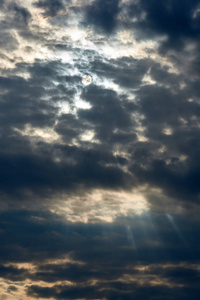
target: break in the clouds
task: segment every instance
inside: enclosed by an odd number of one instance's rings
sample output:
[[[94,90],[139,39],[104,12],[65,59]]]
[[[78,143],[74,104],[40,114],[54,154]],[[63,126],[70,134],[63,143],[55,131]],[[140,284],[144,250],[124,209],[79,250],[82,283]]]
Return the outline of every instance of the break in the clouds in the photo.
[[[13,1],[9,0],[0,2],[0,206],[1,241],[0,252],[0,294],[2,300],[41,299],[111,300],[116,299],[199,299],[199,253],[198,234],[199,230],[200,158],[199,152],[200,142],[200,88],[199,57],[200,17],[200,2],[196,0],[188,1],[168,0],[164,1],[152,0],[70,0],[23,0]],[[90,79],[86,84],[85,77]]]

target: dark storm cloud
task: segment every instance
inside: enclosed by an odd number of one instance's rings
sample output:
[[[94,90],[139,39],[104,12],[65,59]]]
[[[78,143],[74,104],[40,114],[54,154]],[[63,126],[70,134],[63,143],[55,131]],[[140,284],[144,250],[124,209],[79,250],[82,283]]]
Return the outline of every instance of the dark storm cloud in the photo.
[[[200,193],[199,187],[200,171],[199,164],[195,167],[191,167],[186,169],[185,164],[181,162],[175,158],[169,166],[162,160],[155,160],[153,161],[149,170],[144,170],[140,169],[135,166],[133,168],[134,173],[141,182],[147,182],[152,185],[160,188],[164,190],[168,195],[176,197],[181,200],[194,201],[198,203],[199,201],[199,191]],[[171,165],[178,168],[182,167],[184,173],[182,174],[171,169]],[[178,167],[178,163],[180,164]]]
[[[187,268],[179,267],[175,269],[172,269],[170,268],[166,270],[165,276],[169,278],[172,282],[176,282],[182,284],[190,285],[192,286],[198,284],[199,280],[200,272],[191,268]]]
[[[139,146],[139,160],[135,159],[132,170],[136,177],[143,182],[148,182],[164,189],[166,193],[185,199],[198,201],[199,189],[199,176],[200,172],[198,155],[199,135],[198,117],[200,112],[200,108],[198,102],[190,102],[187,100],[196,93],[196,89],[191,90],[187,88],[183,90],[177,88],[173,93],[174,85],[170,84],[172,88],[160,87],[155,85],[151,86],[145,86],[138,91],[138,95],[141,112],[145,117],[142,122],[146,129],[145,133],[151,142],[144,144],[143,150],[141,144],[135,144],[134,156],[137,152],[137,147]],[[156,145],[164,146],[166,150],[161,158],[153,154],[151,147],[152,143]],[[172,133],[166,134],[165,132],[166,127],[170,129]],[[181,160],[181,155],[185,155],[186,160]],[[155,73],[151,72],[153,78]],[[178,83],[179,79],[173,82]]]
[[[20,76],[14,75],[0,76],[0,87],[3,92],[0,103],[1,111],[1,128],[7,133],[15,128],[22,129],[28,124],[34,127],[44,127],[51,126],[53,127],[57,117],[58,109],[56,105],[58,101],[64,101],[68,103],[72,102],[75,91],[73,88],[68,88],[63,84],[68,80],[63,76],[61,77],[59,73],[60,67],[60,62],[44,62],[38,61],[31,65],[25,64],[17,64],[16,68],[16,72],[26,72],[31,75],[29,79],[25,79]],[[45,100],[49,98],[49,101]]]
[[[130,287],[127,287],[127,291],[123,284],[121,290],[113,289],[111,293],[109,289],[104,292],[95,290],[95,291],[91,288],[71,288],[59,286],[55,288],[44,288],[37,286],[33,286],[28,289],[28,295],[35,297],[40,297],[49,298],[53,295],[57,299],[77,299],[81,297],[87,297],[87,299],[94,299],[94,297],[99,298],[105,296],[107,297],[103,299],[114,300],[114,299],[121,300],[129,300],[133,299],[134,294],[134,299],[138,300],[145,296],[145,299],[150,300],[158,299],[165,300],[169,299],[169,297],[175,297],[179,300],[183,299],[186,300],[189,295],[193,299],[198,300],[199,294],[199,289],[197,288],[192,290],[190,289],[185,289],[181,290],[180,288],[167,288],[161,285],[159,287],[147,286],[141,288],[137,286],[135,288],[133,283]]]
[[[53,119],[56,109],[52,105],[48,103],[43,101],[41,102],[37,97],[41,97],[44,92],[44,88],[41,86],[35,91],[33,82],[30,84],[25,80],[21,77],[15,77],[12,78],[0,77],[0,85],[5,92],[5,94],[1,98],[1,102],[0,104],[2,117],[1,118],[1,127],[8,130],[14,127],[23,127],[26,123],[38,126],[47,126],[55,120]],[[27,99],[27,94],[29,96]]]
[[[199,261],[199,243],[197,238],[199,229],[198,222],[192,219],[189,215],[181,216],[173,215],[174,221],[189,248],[185,248],[182,240],[169,221],[165,214],[137,217],[118,220],[114,224],[89,224],[69,223],[62,217],[51,213],[18,211],[1,212],[1,237],[2,241],[1,252],[1,263],[34,262],[39,264],[35,275],[31,275],[50,282],[56,281],[60,277],[71,280],[83,280],[83,272],[87,278],[95,276],[105,276],[104,266],[111,267],[110,271],[115,278],[120,275],[116,272],[123,270],[129,274],[129,271],[125,268],[130,265],[134,265],[139,256],[141,264],[180,262]],[[73,262],[52,264],[47,260],[51,258],[62,258],[67,253],[71,255],[74,260],[81,261],[86,264],[80,265]],[[135,241],[135,247],[131,242],[127,233],[127,223],[129,226],[130,232]],[[15,270],[7,268],[8,273],[14,273]],[[6,272],[6,268],[2,268],[2,272]],[[43,261],[45,265],[40,265]],[[90,265],[90,270],[86,265]],[[22,274],[25,271],[21,269]],[[16,255],[12,254],[16,251]],[[99,272],[101,269],[102,275]]]
[[[19,281],[23,281],[26,276],[28,275],[27,271],[23,269],[19,269],[12,267],[10,267],[0,266],[0,277],[5,279],[7,280],[11,280],[12,282]]]
[[[58,115],[57,103],[60,101],[68,104],[73,108],[74,97],[77,91],[81,92],[81,77],[65,75],[63,69],[71,69],[70,65],[55,61],[47,62],[37,61],[33,64],[16,64],[16,71],[30,74],[28,80],[15,75],[0,78],[0,86],[5,93],[1,95],[1,160],[2,164],[1,175],[2,180],[1,191],[13,195],[19,191],[21,195],[26,188],[39,195],[44,191],[49,191],[56,194],[62,191],[74,190],[80,185],[87,189],[97,187],[115,188],[120,187],[131,188],[137,184],[145,183],[158,187],[165,191],[167,195],[178,197],[180,201],[186,199],[196,201],[199,192],[198,181],[199,176],[198,157],[198,124],[199,106],[198,102],[188,102],[189,97],[198,96],[199,91],[197,80],[192,82],[182,74],[171,74],[167,68],[148,60],[137,60],[129,58],[122,58],[102,61],[97,55],[90,67],[92,72],[104,79],[109,79],[125,88],[135,89],[136,101],[129,100],[129,94],[119,94],[111,89],[93,84],[82,90],[81,98],[91,104],[91,109],[78,109],[77,114],[78,118],[72,113]],[[26,125],[36,128],[52,127],[68,145],[60,145],[55,141],[50,144],[35,138],[36,145],[33,149],[28,136],[23,136],[15,129],[24,130]],[[141,121],[150,142],[137,142],[137,123],[133,116],[138,113],[146,117]],[[80,136],[91,129],[98,143],[84,142]],[[130,151],[131,157],[127,159],[119,155],[114,157],[112,152],[118,147]],[[158,82],[153,85],[143,84],[142,79],[148,69],[152,79]],[[126,165],[131,167],[132,176],[126,173],[121,167]],[[167,135],[163,132],[168,126],[172,131],[172,135]],[[160,147],[166,147],[167,151],[163,154],[157,153]],[[78,146],[68,146],[75,139],[79,142]],[[181,154],[188,157],[185,162],[180,159]],[[83,68],[80,61],[75,61],[78,67]],[[186,81],[186,87],[181,89],[182,81]],[[95,53],[90,52],[85,55],[95,57]],[[187,125],[183,124],[181,120],[185,120]],[[87,150],[88,145],[93,149]],[[60,163],[56,162],[59,157]]]
[[[112,33],[115,28],[117,24],[116,18],[119,11],[119,0],[113,0],[115,1],[109,0],[102,1],[100,0],[94,0],[91,5],[86,8],[86,23],[94,25],[97,29],[100,29],[109,34]]]
[[[152,138],[156,138],[160,141],[165,138],[162,134],[162,130],[168,126],[175,131],[187,129],[196,131],[195,129],[189,126],[190,124],[184,125],[182,119],[189,123],[192,122],[192,118],[197,117],[200,111],[200,108],[198,103],[189,102],[190,95],[184,90],[178,90],[177,86],[178,82],[176,80],[176,95],[173,90],[174,86],[173,85],[170,89],[165,87],[159,87],[155,85],[151,86],[146,86],[140,89],[139,94],[141,112],[145,115],[145,119],[143,123],[147,128],[147,136]],[[161,126],[157,127],[158,123]]]
[[[74,98],[78,88],[81,92],[81,77],[77,76],[62,75],[63,67],[71,68],[69,64],[64,65],[58,61],[46,62],[36,61],[33,65],[23,64],[17,64],[17,70],[30,73],[30,78],[26,79],[19,76],[0,77],[0,86],[5,92],[1,97],[1,130],[2,134],[1,151],[1,191],[14,195],[16,191],[21,193],[27,189],[35,193],[41,194],[42,190],[57,194],[62,191],[76,189],[80,184],[85,188],[103,187],[110,188],[123,187],[130,188],[138,184],[145,183],[162,188],[168,195],[180,197],[180,201],[191,198],[196,201],[199,192],[198,181],[199,176],[198,157],[198,127],[199,103],[187,101],[194,95],[198,95],[198,85],[194,82],[186,81],[186,86],[183,90],[179,87],[184,79],[183,75],[170,74],[168,70],[149,60],[137,60],[121,58],[112,61],[112,66],[98,59],[93,62],[92,68],[104,78],[108,78],[125,87],[136,87],[136,102],[129,100],[128,95],[120,94],[110,89],[93,84],[82,91],[81,98],[91,104],[91,109],[78,109],[77,114],[78,118],[72,113],[58,115],[58,110],[56,106],[59,101],[70,104],[73,109]],[[27,136],[22,136],[18,130],[24,130],[26,125],[36,128],[54,127],[56,131],[68,145],[60,145],[55,141],[50,145],[43,141],[35,139],[36,145],[34,149]],[[137,123],[132,115],[139,113],[145,117],[142,121],[149,142],[137,142]],[[149,74],[158,84],[140,86],[142,78],[150,66]],[[99,143],[92,143],[83,141],[80,136],[89,130],[94,131],[94,137]],[[131,156],[128,160],[119,155],[114,157],[112,152],[119,146],[130,152]],[[132,176],[121,169],[124,164],[131,167]],[[75,138],[81,144],[77,146],[68,146]],[[167,135],[163,132],[168,126],[172,131],[172,135]],[[162,147],[166,147],[167,151],[162,155],[157,152]],[[181,154],[187,156],[186,162],[180,159]],[[130,83],[126,83],[125,74],[130,78]],[[180,120],[186,120],[187,126]],[[87,150],[88,144],[93,149]],[[59,157],[61,163],[56,162]]]
[[[86,224],[70,223],[58,215],[41,212],[11,211],[1,213],[0,224],[0,232],[2,244],[0,249],[1,259],[0,276],[11,283],[22,283],[27,279],[32,280],[32,285],[27,286],[27,295],[37,297],[48,298],[53,296],[57,299],[75,299],[85,297],[91,299],[98,298],[113,299],[117,297],[121,299],[129,299],[133,293],[139,298],[156,299],[166,299],[163,294],[163,290],[169,295],[177,295],[177,300],[190,295],[199,295],[199,272],[198,268],[199,260],[199,243],[198,239],[199,225],[189,214],[183,216],[173,215],[174,221],[181,235],[176,231],[165,214],[158,215],[154,214],[138,217],[118,219],[112,224]],[[33,263],[37,269],[30,270],[25,267],[18,268],[15,264],[24,262]],[[60,285],[56,283],[64,280],[71,281],[75,286]],[[58,261],[68,255],[73,261],[66,262]],[[55,283],[53,287],[45,287],[45,283]],[[43,280],[43,287],[37,283]],[[155,280],[161,281],[156,287]],[[97,282],[91,285],[91,281]]]
[[[136,139],[135,133],[132,130],[135,124],[131,119],[130,110],[131,112],[131,106],[129,101],[121,101],[116,92],[110,89],[101,88],[92,86],[82,93],[82,98],[89,102],[93,107],[89,110],[80,110],[78,114],[80,119],[92,124],[96,132],[96,136],[100,141],[109,142],[110,147],[117,142],[121,144],[123,141],[128,141]],[[133,104],[132,110],[134,111],[135,108]],[[102,119],[104,120],[102,124]],[[119,130],[119,132],[116,131]]]
[[[175,297],[179,300],[184,299],[188,299],[188,297],[192,297],[192,299],[198,300],[199,294],[199,288],[171,288],[161,285],[152,287],[148,285],[140,287],[132,283],[126,286],[123,283],[119,289],[119,283],[117,286],[111,287],[112,291],[108,288],[104,288],[104,292],[99,290],[96,287],[95,291],[92,287],[84,288],[78,287],[74,288],[59,286],[52,288],[36,286],[32,286],[28,288],[28,295],[34,297],[38,297],[49,298],[53,296],[57,299],[78,299],[81,297],[87,297],[87,299],[92,299],[97,298],[104,297],[104,299],[112,300],[116,299],[123,300],[131,300],[134,293],[134,299],[140,300],[143,297],[148,300],[153,300],[157,299],[166,300],[170,298]]]
[[[78,136],[82,133],[80,132],[89,129],[87,125],[82,123],[79,119],[77,119],[75,115],[69,114],[63,114],[62,116],[58,118],[58,122],[56,126],[55,127],[56,132],[57,132],[62,135],[65,140],[69,143],[70,141],[71,143],[73,139],[78,138]]]
[[[132,23],[132,26],[140,31],[140,35],[147,38],[152,37],[156,35],[167,36],[167,41],[161,44],[162,46],[162,50],[172,48],[181,51],[183,46],[185,42],[197,39],[199,38],[200,31],[199,30],[199,13],[194,17],[196,8],[198,8],[199,0],[187,1],[188,0],[182,1],[181,6],[178,0],[171,0],[163,1],[155,0],[151,1],[145,0],[140,0],[139,3],[134,1],[126,7],[127,4],[125,4],[126,9],[128,18],[127,21],[127,26],[131,28],[131,22],[129,18],[137,18],[136,22]],[[145,17],[141,17],[143,13]]]
[[[16,64],[16,72],[26,72],[30,75],[27,80],[20,76],[0,76],[0,86],[4,92],[1,96],[0,106],[1,110],[1,155],[0,159],[2,164],[1,173],[1,191],[13,195],[17,192],[22,195],[26,189],[39,194],[44,190],[53,193],[58,193],[64,190],[74,190],[80,185],[86,188],[103,187],[110,188],[131,187],[133,180],[130,175],[122,170],[121,166],[126,164],[127,160],[119,155],[114,157],[112,151],[115,145],[122,145],[136,140],[136,135],[133,130],[135,123],[130,114],[135,111],[137,106],[127,99],[125,95],[120,96],[112,90],[101,87],[92,86],[84,90],[81,97],[90,103],[92,108],[88,110],[78,109],[78,118],[72,113],[59,115],[57,105],[59,101],[73,106],[74,96],[81,87],[81,77],[77,76],[61,75],[64,65],[57,61],[47,62],[37,61],[33,64]],[[68,145],[64,146],[55,142],[48,144],[35,136],[34,140],[35,145],[33,148],[28,132],[22,136],[21,131],[26,130],[27,126],[37,129],[48,128],[52,127]],[[80,136],[88,130],[93,130],[98,143],[83,142]],[[75,139],[79,140],[80,146],[68,146]],[[92,146],[91,150],[87,149],[87,145]],[[61,163],[55,162],[58,157]],[[66,63],[65,68],[71,68]]]
[[[179,200],[187,199],[188,200],[198,201],[199,188],[198,143],[199,129],[198,125],[199,107],[199,102],[189,102],[188,100],[194,96],[197,97],[199,93],[198,83],[192,81],[183,74],[174,74],[170,73],[168,68],[160,66],[150,61],[140,61],[122,58],[117,60],[112,60],[112,65],[97,60],[92,63],[92,70],[100,76],[111,79],[115,82],[128,87],[137,87],[138,91],[136,92],[138,105],[129,101],[121,101],[117,94],[110,90],[100,89],[93,86],[89,87],[82,95],[83,99],[88,100],[93,107],[89,110],[80,110],[78,114],[80,119],[88,122],[94,126],[97,138],[102,141],[107,142],[110,147],[116,143],[120,144],[125,143],[132,152],[132,159],[128,162],[132,164],[131,170],[140,183],[146,183],[163,189],[168,195],[178,197]],[[134,113],[139,111],[145,117],[142,122],[145,129],[145,136],[149,137],[149,142],[138,142],[134,137],[134,132],[129,132],[130,129],[134,129],[135,124],[130,118],[130,112]],[[139,86],[142,78],[150,66],[149,74],[156,84]],[[158,149],[165,146],[166,150],[163,155],[159,154]],[[168,135],[164,130],[169,127],[172,133]],[[185,155],[187,159],[182,161],[181,155]],[[127,74],[130,84],[124,79]],[[141,74],[138,79],[138,71],[140,69]],[[185,88],[180,86],[185,81]],[[122,131],[117,133],[115,130]]]
[[[47,151],[44,152],[45,156],[43,158],[42,151],[36,155],[33,153],[20,155],[20,154],[0,155],[1,167],[1,173],[0,171],[1,183],[0,185],[1,191],[14,196],[17,192],[22,196],[24,191],[28,190],[39,195],[46,191],[47,194],[52,193],[54,194],[69,190],[73,191],[79,187],[86,188],[102,187],[107,188],[111,188],[130,187],[131,181],[130,175],[126,174],[117,166],[106,166],[106,162],[112,162],[114,159],[108,155],[103,156],[100,152],[87,150],[81,151],[76,147],[63,147],[64,159],[62,164],[54,162]],[[67,157],[66,157],[73,149],[74,153]],[[58,151],[60,150],[58,146]]]
[[[65,299],[90,299],[123,300],[128,299],[167,300],[200,299],[199,282],[200,247],[199,238],[199,182],[200,178],[199,103],[199,13],[196,9],[200,1],[149,1],[145,0],[128,2],[95,0],[83,7],[70,8],[70,22],[66,17],[66,11],[69,1],[53,0],[40,0],[33,3],[45,17],[52,17],[47,26],[33,25],[31,19],[35,12],[14,3],[0,2],[1,12],[10,16],[0,23],[2,28],[0,47],[7,52],[2,54],[12,65],[13,69],[3,69],[0,78],[0,183],[1,207],[8,210],[0,212],[0,276],[7,288],[7,293],[18,293],[20,285],[25,285],[27,297]],[[76,23],[77,28],[88,28],[85,44],[88,38],[100,47],[113,42],[118,56],[117,30],[131,29],[135,39],[147,41],[154,39],[158,42],[159,54],[156,48],[146,53],[148,58],[135,59],[130,57],[111,59],[101,50],[101,55],[96,50],[80,48],[81,38],[75,42],[58,32],[66,28],[71,21]],[[97,204],[104,211],[100,214],[90,199],[90,191],[94,192],[91,197],[98,197],[98,192],[125,191],[142,187],[150,208],[148,214],[134,215],[127,209],[129,217],[125,217],[119,203],[121,199],[121,194],[104,199]],[[29,47],[12,57],[11,52],[18,47],[17,34],[26,41],[36,42],[45,47],[41,55],[48,55],[41,61],[30,56],[31,63],[22,62],[31,52]],[[93,83],[87,87],[82,85],[81,78],[86,71],[93,76]],[[110,212],[113,222],[109,224],[99,220],[107,217],[108,210],[117,209],[118,218]],[[67,51],[73,60],[68,64],[56,58],[60,50],[64,58]],[[69,222],[66,218],[80,220],[84,204],[83,215],[88,213],[87,223]],[[80,98],[92,106],[88,109],[77,108],[75,103]],[[134,194],[123,203],[128,206],[137,201]],[[89,131],[95,134],[93,140],[83,140]],[[42,135],[46,129],[51,140]],[[63,215],[56,215],[57,206]],[[167,36],[165,41],[156,39]],[[30,267],[23,263],[33,264],[34,268]],[[55,60],[51,60],[51,55],[55,55]],[[152,53],[160,60],[157,62]],[[127,47],[134,47],[128,43]],[[65,282],[72,282],[71,286]]]
[[[56,298],[57,299],[83,299],[87,297],[87,299],[93,299],[97,296],[103,294],[101,293],[95,292],[93,288],[91,287],[70,287],[64,286],[66,287],[57,286],[54,288],[47,288],[49,287],[44,288],[37,286],[33,286],[28,287],[27,295],[38,298],[37,297],[51,298],[52,296]]]

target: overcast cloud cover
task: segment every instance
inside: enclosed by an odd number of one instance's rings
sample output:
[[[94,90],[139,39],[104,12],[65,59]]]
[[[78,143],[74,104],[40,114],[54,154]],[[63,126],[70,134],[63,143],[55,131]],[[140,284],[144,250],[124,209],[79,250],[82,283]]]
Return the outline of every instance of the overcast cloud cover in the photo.
[[[0,300],[7,300],[60,300],[140,300],[200,300],[200,224],[199,220],[200,174],[200,0],[13,0],[0,0],[0,224]],[[92,83],[84,86],[82,78],[85,73],[91,76]]]

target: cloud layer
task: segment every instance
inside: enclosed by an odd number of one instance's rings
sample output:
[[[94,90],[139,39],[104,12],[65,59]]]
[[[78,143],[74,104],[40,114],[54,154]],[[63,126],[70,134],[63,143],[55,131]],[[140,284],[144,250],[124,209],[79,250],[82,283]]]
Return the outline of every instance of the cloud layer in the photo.
[[[199,1],[117,0],[110,1],[21,0],[17,1],[1,1],[0,6],[0,172],[1,238],[0,289],[3,299],[105,299],[147,299],[199,299],[199,269],[198,220],[200,187],[199,138],[200,125],[199,118],[200,111],[199,38],[200,10]],[[90,74],[93,83],[85,87],[82,83],[83,74]]]

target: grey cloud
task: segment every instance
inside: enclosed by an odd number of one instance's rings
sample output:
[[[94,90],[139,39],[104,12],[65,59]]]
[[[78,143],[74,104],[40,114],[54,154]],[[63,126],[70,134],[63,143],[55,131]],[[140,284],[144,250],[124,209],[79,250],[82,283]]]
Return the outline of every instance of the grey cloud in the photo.
[[[97,29],[100,29],[109,34],[112,33],[115,28],[117,23],[116,18],[119,11],[119,0],[113,0],[115,1],[107,0],[103,2],[99,0],[94,0],[91,5],[89,5],[86,9],[86,24],[90,24],[94,25]]]
[[[167,36],[167,40],[161,44],[161,50],[165,52],[171,48],[175,49],[180,51],[185,43],[186,42],[192,40],[198,39],[199,33],[198,26],[195,25],[198,24],[199,15],[195,20],[192,16],[194,11],[197,7],[198,3],[198,0],[190,1],[191,2],[183,1],[181,8],[178,1],[170,1],[161,2],[156,0],[151,3],[145,0],[141,0],[139,3],[134,1],[125,5],[127,16],[126,24],[129,28],[133,28],[139,31],[138,38],[144,38],[154,37],[160,35]],[[137,18],[136,22],[131,22],[131,17]],[[146,16],[142,18],[142,13]]]
[[[28,27],[30,21],[32,16],[30,11],[26,8],[22,6],[15,2],[12,2],[8,1],[7,3],[2,5],[2,11],[4,14],[4,15],[0,23],[1,23],[2,31],[6,30],[17,29],[23,30]],[[9,17],[9,18],[6,17],[8,13]]]
[[[116,143],[122,143],[125,141],[135,140],[136,136],[133,131],[134,125],[134,121],[132,121],[130,113],[131,109],[134,111],[135,109],[134,104],[133,107],[129,101],[121,101],[116,92],[108,89],[103,88],[99,88],[94,86],[83,92],[82,97],[92,105],[92,108],[89,110],[80,110],[78,113],[80,119],[90,123],[95,129],[97,138],[104,143],[108,142],[111,147]],[[102,119],[105,121],[102,123]],[[116,131],[119,130],[119,132]]]
[[[104,61],[98,60],[94,60],[91,64],[91,71],[98,75],[101,79],[101,77],[105,78],[112,79],[114,83],[115,83],[121,87],[133,89],[137,89],[140,85],[143,77],[147,71],[154,63],[150,60],[141,59],[141,60],[134,59],[130,57],[121,57],[123,58],[107,60],[104,59]]]
[[[25,79],[19,76],[0,77],[0,85],[5,91],[0,104],[2,115],[1,123],[2,137],[1,151],[2,171],[2,192],[22,191],[27,188],[38,192],[43,189],[47,191],[50,184],[52,193],[58,193],[62,190],[75,189],[77,185],[82,184],[87,188],[91,187],[131,187],[132,178],[121,169],[119,165],[127,162],[119,156],[115,158],[112,152],[114,145],[127,143],[136,140],[136,134],[132,129],[135,121],[131,119],[130,112],[135,111],[136,106],[125,97],[121,97],[112,90],[91,86],[83,92],[81,97],[91,103],[92,108],[88,110],[78,109],[78,119],[72,113],[59,115],[56,106],[59,100],[72,106],[77,87],[81,82],[80,76],[62,76],[59,71],[61,66],[59,61],[44,63],[38,61],[31,65],[25,64],[17,64],[18,71],[26,70],[30,75],[30,79]],[[36,146],[33,150],[28,136],[22,136],[18,130],[24,130],[27,125],[37,128],[53,127],[66,143],[70,144],[75,137],[80,143],[80,147],[62,146],[54,142],[51,146],[35,138]],[[94,130],[95,136],[100,141],[100,145],[88,142],[93,150],[84,149],[86,143],[79,138],[86,130]],[[61,164],[55,162],[54,153],[60,153]],[[15,145],[15,155],[13,156],[13,145]],[[108,147],[102,150],[106,142]],[[75,164],[69,164],[70,158]],[[50,100],[42,100],[48,97]],[[100,123],[103,117],[104,123]],[[4,150],[6,146],[6,155]]]
[[[12,267],[8,267],[0,266],[0,276],[7,280],[11,280],[13,282],[23,280],[27,276],[27,272],[23,269],[20,269],[22,270]],[[14,291],[17,289],[14,286],[9,289]]]
[[[0,191],[1,198],[0,231],[1,238],[0,257],[0,275],[5,285],[11,285],[10,291],[19,293],[21,283],[26,286],[27,297],[65,299],[145,299],[150,300],[185,299],[199,299],[199,181],[200,177],[199,150],[199,12],[193,17],[199,1],[151,1],[95,1],[75,6],[73,2],[57,0],[49,1],[34,1],[34,6],[49,19],[34,26],[31,20],[35,13],[14,3],[1,2],[2,14],[10,16],[1,21],[2,32],[0,45],[2,52],[1,57],[12,63],[13,68],[1,69],[0,86]],[[105,45],[118,47],[118,33],[126,29],[139,41],[155,41],[158,47],[146,52],[147,58],[135,59],[131,57],[108,58],[103,50]],[[19,46],[13,34],[14,29],[27,44],[31,41],[46,49],[51,55],[25,64],[24,60],[31,52],[31,42],[23,54],[10,55]],[[134,214],[129,206],[138,204],[136,195],[130,193],[126,203],[121,194],[128,192],[134,189],[147,199],[146,213]],[[74,26],[86,31],[88,40],[84,40],[85,36],[75,41],[63,35]],[[110,193],[109,197],[98,203],[93,215],[91,199],[96,193]],[[93,83],[86,87],[81,84],[81,76],[87,72],[93,77]],[[71,222],[66,218],[77,220],[87,214],[87,208],[91,203],[91,211],[87,223]],[[107,206],[117,210],[118,217],[111,213],[112,223],[106,223]],[[77,107],[75,103],[79,98],[92,106],[88,109]],[[65,64],[63,58],[66,52],[73,57],[71,62]],[[82,138],[88,131],[94,134],[93,140]],[[50,134],[49,140],[40,133],[48,129]],[[62,38],[53,34],[62,29]],[[35,268],[30,270],[24,262],[32,264]],[[120,204],[127,206],[127,217],[123,209]],[[98,209],[105,209],[105,214],[98,214]],[[64,281],[72,282],[73,286],[67,286]],[[153,80],[143,80],[146,74]]]
[[[33,282],[31,286],[27,287],[27,292],[29,296],[45,298],[52,296],[59,299],[75,299],[83,295],[90,297],[103,297],[107,299],[131,297],[131,294],[136,293],[137,297],[143,297],[148,290],[149,299],[163,298],[163,290],[172,295],[188,295],[192,293],[199,293],[198,284],[199,243],[197,238],[200,225],[189,215],[172,215],[175,223],[181,234],[182,238],[164,214],[159,215],[154,214],[117,219],[113,224],[86,224],[70,223],[60,216],[44,212],[11,211],[1,213],[1,220],[0,224],[2,245],[0,250],[1,256],[1,263],[7,263],[11,266],[0,266],[1,277],[12,282],[18,281],[22,283],[28,278]],[[28,262],[35,264],[36,269],[30,273],[28,269],[18,269],[13,263]],[[56,284],[52,287],[45,287],[45,283],[52,283],[67,280],[75,283],[74,287]],[[58,261],[68,254],[72,261],[65,262]],[[158,278],[161,283],[157,285],[151,283]],[[122,281],[122,277],[132,279],[132,281]],[[43,288],[37,282],[42,280],[44,284]],[[96,284],[91,285],[91,281],[96,280]],[[166,280],[171,286],[166,285]],[[184,287],[178,285],[184,283]],[[127,230],[128,225],[129,235]]]
[[[31,14],[26,8],[16,5],[16,3],[11,6],[14,12],[14,19],[17,24],[22,23],[20,24],[27,25],[28,25],[28,21],[29,22],[31,18]]]
[[[18,289],[16,286],[12,285],[11,286],[10,285],[8,289],[9,293],[11,291],[17,291]]]
[[[25,70],[30,73],[30,78],[26,80],[19,76],[5,77],[0,77],[0,85],[6,92],[2,97],[1,108],[2,116],[1,123],[3,136],[2,141],[2,150],[6,147],[8,152],[12,153],[11,141],[15,144],[16,150],[15,159],[3,154],[2,159],[7,178],[2,186],[3,192],[8,191],[9,184],[13,181],[13,191],[18,188],[21,192],[26,188],[37,191],[48,190],[48,185],[51,185],[51,193],[58,193],[64,190],[75,189],[82,182],[86,188],[97,187],[129,187],[145,183],[165,189],[169,195],[180,195],[184,198],[189,193],[197,198],[198,193],[198,167],[193,165],[198,155],[196,151],[191,152],[192,144],[197,143],[198,129],[195,123],[194,117],[198,118],[199,104],[195,102],[188,102],[188,98],[192,95],[189,79],[184,90],[174,87],[181,84],[183,77],[175,74],[172,79],[168,70],[148,60],[138,61],[124,58],[110,61],[116,67],[109,67],[108,60],[106,64],[97,60],[92,67],[97,70],[101,69],[101,76],[110,77],[116,82],[122,82],[121,73],[130,74],[135,77],[141,67],[140,80],[136,79],[137,83],[136,102],[129,100],[128,95],[121,95],[111,89],[92,85],[82,91],[81,98],[91,104],[91,110],[78,109],[78,118],[70,113],[59,116],[56,106],[59,100],[72,106],[78,88],[81,92],[81,76],[60,75],[61,61],[43,62],[38,61],[31,65],[18,63],[17,67],[20,71]],[[30,141],[25,137],[20,136],[13,128],[23,130],[28,123],[37,128],[53,127],[66,143],[70,144],[76,138],[80,145],[72,148],[74,155],[71,151],[69,146],[63,147],[55,142],[50,146],[38,140],[37,147],[32,152]],[[141,122],[145,129],[144,133],[151,141],[146,143],[137,141],[137,123],[132,116],[139,113],[145,117]],[[158,84],[140,86],[141,77],[151,65],[150,75]],[[100,143],[93,143],[81,141],[81,134],[88,130],[94,131],[95,137]],[[115,151],[116,147],[121,147],[130,152],[131,158],[127,160],[119,156],[114,158],[112,151]],[[124,172],[120,167],[124,164],[131,167],[132,176]],[[21,168],[20,161],[28,171],[18,176]],[[63,166],[54,162],[58,152]],[[172,135],[165,135],[164,130],[168,127],[172,129]],[[198,93],[198,86],[193,82],[193,93]],[[167,149],[162,155],[157,151],[163,146]],[[185,162],[180,160],[181,155],[189,156]],[[84,150],[89,144],[93,151]],[[187,120],[187,126],[182,123],[181,119]],[[16,164],[19,170],[12,168],[12,164]],[[75,163],[69,165],[69,159]],[[167,160],[171,160],[170,164],[166,165]],[[115,75],[117,68],[121,71]],[[66,64],[66,68],[70,68],[70,64]],[[105,149],[105,157],[101,149]],[[48,97],[49,101],[41,99]],[[183,167],[184,174],[180,175]],[[165,176],[163,182],[161,174]],[[48,169],[45,165],[48,160]],[[24,145],[22,150],[20,143]],[[129,67],[133,65],[133,70]],[[107,167],[110,163],[112,167]],[[8,166],[10,171],[6,170]]]
[[[59,11],[63,10],[65,6],[63,1],[61,0],[49,0],[51,1],[44,0],[40,0],[36,2],[34,2],[35,7],[44,8],[45,10],[44,16],[48,16],[52,17],[56,15]]]
[[[146,129],[145,133],[152,143],[154,143],[166,149],[162,157],[157,154],[157,158],[149,149],[144,142],[142,151],[139,154],[142,164],[136,160],[132,167],[133,172],[139,179],[141,175],[142,182],[147,180],[159,187],[164,188],[166,192],[176,196],[178,195],[184,198],[190,195],[188,200],[194,195],[197,201],[199,192],[198,185],[198,181],[199,167],[196,159],[198,155],[197,150],[199,129],[192,120],[198,119],[199,111],[199,104],[194,102],[188,102],[189,97],[193,94],[188,93],[186,87],[186,92],[177,89],[175,94],[167,88],[154,85],[141,88],[138,94],[141,112],[145,117],[142,123]],[[165,132],[166,127],[170,129],[172,133],[166,134]],[[186,160],[181,161],[181,155],[186,155]],[[147,166],[143,167],[145,163],[145,161]],[[142,146],[140,144],[140,152]],[[134,150],[135,155],[137,150]]]
[[[0,47],[1,49],[8,50],[8,51],[16,49],[18,45],[18,43],[14,36],[11,33],[7,32],[3,32],[0,37]]]

